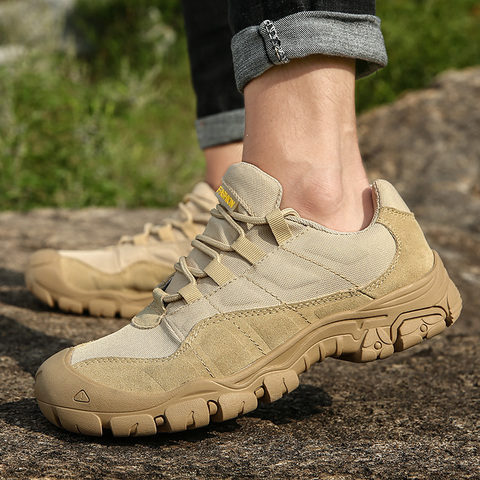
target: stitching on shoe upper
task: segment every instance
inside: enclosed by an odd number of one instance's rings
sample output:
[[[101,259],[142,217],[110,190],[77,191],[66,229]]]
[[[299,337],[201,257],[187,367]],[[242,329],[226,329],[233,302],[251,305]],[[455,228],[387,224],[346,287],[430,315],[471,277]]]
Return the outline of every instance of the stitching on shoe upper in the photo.
[[[256,316],[274,314],[280,311],[294,311],[298,308],[325,304],[350,297],[357,297],[368,296],[360,291],[345,291],[340,293],[331,295],[318,299],[291,305],[283,304],[276,307],[269,307],[261,311],[255,310],[238,312],[230,315],[228,314],[220,316],[216,315],[197,324],[190,333],[191,338],[187,337],[176,351],[168,357],[154,358],[113,357],[99,357],[85,360],[71,366],[75,369],[83,365],[87,365],[99,363],[140,364],[162,363],[172,361],[189,349],[201,360],[194,348],[192,344],[195,339],[201,331],[208,326],[237,318],[249,316]],[[202,363],[211,375],[211,373],[208,368],[202,360]]]
[[[244,334],[257,348],[263,355],[267,355],[266,354],[264,351],[256,341],[247,333],[236,323],[232,320],[234,319],[229,319],[230,323],[232,324],[240,330],[240,332]]]
[[[383,225],[388,229],[395,241],[397,248],[396,255],[391,265],[387,271],[379,277],[376,281],[365,287],[362,287],[362,289],[365,293],[375,289],[385,282],[394,269],[398,262],[398,260],[403,249],[402,242],[398,234],[393,226],[387,220],[383,219],[379,219],[377,222]],[[409,212],[402,212],[396,209],[389,207],[382,207],[381,210],[398,215],[398,216],[409,217],[413,219],[415,218],[413,213]]]
[[[209,295],[206,295],[203,297],[212,307],[214,309],[219,313],[217,314],[221,314],[221,311],[214,305],[212,303],[208,297],[210,297],[210,293]],[[223,285],[226,285],[234,281],[235,279],[235,278],[225,284]],[[219,285],[219,287],[214,290],[218,290],[220,287]],[[183,308],[185,307],[180,307]],[[178,310],[180,310],[179,308]]]
[[[185,337],[172,322],[169,321],[168,316],[164,315],[161,321],[165,324],[176,338],[182,343],[185,338]]]
[[[311,323],[302,315],[298,312],[290,305],[281,300],[281,299],[264,287],[252,280],[247,278],[246,280],[247,280],[252,283],[259,288],[263,290],[270,295],[276,299],[280,302],[280,306],[284,306],[286,311],[287,310],[296,313],[309,323]],[[267,309],[273,308],[273,309],[278,307],[263,307]],[[241,318],[240,314],[237,316],[232,317],[234,318]],[[228,315],[230,314],[226,312],[226,318],[229,319]],[[249,309],[248,311],[254,311],[253,309]],[[276,312],[271,312],[274,313]]]
[[[246,201],[242,196],[238,194],[238,193],[227,181],[223,180],[223,182],[228,189],[232,192],[234,192],[234,194],[240,201],[240,202],[251,216],[254,216],[249,204]]]
[[[232,319],[250,316],[259,316],[267,314],[274,314],[281,310],[290,311],[303,306],[309,306],[318,305],[332,301],[339,300],[352,296],[365,296],[365,294],[358,290],[351,290],[327,296],[317,300],[312,300],[305,302],[301,302],[297,304],[287,304],[283,303],[278,306],[259,309],[247,310],[223,314],[219,319],[216,315],[200,322],[193,328],[185,340],[184,344],[191,344],[195,339],[203,328],[213,324]],[[178,351],[171,355],[172,357],[176,355]],[[181,346],[179,350],[183,347]]]
[[[313,323],[309,320],[295,308],[292,306],[290,306],[291,311],[295,313],[300,316],[303,320],[309,324]]]
[[[277,300],[281,304],[285,304],[285,302],[283,301],[274,294],[268,290],[268,289],[263,286],[260,285],[256,282],[250,278],[246,278],[245,276],[245,280],[251,283],[257,287],[264,291],[271,296]]]
[[[360,297],[369,295],[362,294],[364,293],[358,290],[356,291],[346,292],[342,295],[337,296],[332,298],[325,299],[325,301],[323,301],[317,304],[318,306],[323,305],[329,303],[333,301],[340,300],[347,298]],[[314,313],[318,318],[317,311],[315,309]]]
[[[356,288],[360,288],[360,286],[355,283],[351,280],[330,268],[311,259],[309,259],[296,252],[294,252],[286,248],[284,248],[284,250],[302,259],[320,267],[323,268],[333,274],[343,279],[352,285]]]
[[[157,359],[135,359],[129,358],[121,359],[117,357],[106,359],[101,357],[80,362],[73,367],[102,361],[106,361],[124,363],[129,363],[139,361],[150,362],[155,361],[162,362],[172,360],[184,352],[188,347],[196,355],[212,377],[214,376],[194,349],[192,344],[200,332],[207,326],[227,320],[232,323],[258,347],[262,351],[249,335],[242,331],[233,320],[240,317],[264,315],[284,310],[292,311],[298,314],[296,310],[302,306],[316,305],[355,296],[366,295],[365,292],[352,290],[325,297],[323,299],[313,300],[296,304],[286,304],[282,302],[280,306],[251,310],[247,310],[229,314],[221,314],[202,320],[193,327],[183,342],[178,336],[169,323],[167,325],[182,343],[176,351],[168,357]],[[388,220],[382,219],[377,221],[386,227],[391,233],[397,245],[397,249],[396,256],[389,269],[373,284],[365,288],[366,291],[376,288],[384,282],[396,265],[402,250],[402,245],[397,233]],[[342,278],[358,288],[354,283],[337,273],[320,264],[305,258],[298,254],[287,249],[284,243],[281,247],[277,246],[263,258],[276,252],[278,248],[282,248],[290,253],[319,266]],[[389,207],[382,207],[382,210],[387,211],[400,216],[414,218],[413,214],[409,212],[402,212]],[[261,288],[275,298],[278,298],[266,289],[246,278],[250,282]],[[292,241],[308,231],[304,230],[287,241]],[[252,268],[248,267],[245,273]],[[241,275],[245,278],[245,274]],[[212,295],[212,291],[208,296]]]
[[[371,186],[371,188],[373,188],[375,194],[375,198],[374,198],[376,205],[376,212],[374,213],[378,213],[381,207],[381,201],[380,203],[381,197],[380,192],[378,186],[378,185],[375,181]]]
[[[205,368],[209,374],[212,378],[215,378],[214,375],[197,352],[195,350],[191,345],[190,348],[193,354],[195,355]]]
[[[213,296],[219,289],[224,287],[228,285],[237,279],[243,278],[249,281],[251,280],[245,276],[255,265],[260,265],[264,261],[271,255],[275,253],[279,248],[283,248],[286,244],[287,245],[294,240],[307,233],[307,230],[304,230],[294,235],[289,239],[281,246],[277,245],[271,251],[266,253],[257,263],[253,265],[249,265],[245,271],[240,275],[230,280],[226,283],[222,285],[215,288],[210,292],[202,297],[208,301],[213,308],[221,313],[214,305],[210,302],[209,297]],[[189,304],[185,304],[176,309],[176,312],[187,307]]]

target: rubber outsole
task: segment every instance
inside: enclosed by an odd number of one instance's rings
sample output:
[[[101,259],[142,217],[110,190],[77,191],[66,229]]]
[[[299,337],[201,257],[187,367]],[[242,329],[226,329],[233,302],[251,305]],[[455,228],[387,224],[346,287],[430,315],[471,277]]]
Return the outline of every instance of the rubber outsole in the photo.
[[[75,298],[65,295],[57,294],[53,294],[45,288],[32,277],[26,276],[26,283],[27,287],[34,296],[43,303],[53,308],[57,308],[65,312],[77,314],[83,314],[88,312],[91,316],[104,317],[114,317],[118,315],[119,317],[129,319],[136,315],[147,305],[152,301],[152,296],[151,291],[139,294],[135,300],[126,301],[114,292],[103,291],[99,291],[92,295],[87,292],[75,292]],[[81,297],[81,301],[77,300]]]
[[[56,307],[63,311],[78,314],[89,313],[93,316],[110,317],[118,316],[129,319],[133,317],[152,301],[152,295],[151,290],[145,291],[136,291],[102,290],[88,291],[82,290],[68,283],[62,276],[62,272],[58,265],[58,253],[53,250],[43,250],[35,253],[31,263],[27,268],[25,275],[26,286],[35,297],[52,308]]]
[[[219,379],[213,378],[204,378],[192,381],[166,394],[159,394],[156,406],[139,411],[111,412],[100,412],[61,407],[38,400],[42,412],[55,425],[76,433],[101,437],[105,429],[110,429],[115,437],[152,435],[161,432],[178,432],[206,426],[212,421],[225,421],[254,410],[260,402],[270,403],[295,389],[299,384],[299,375],[307,370],[315,363],[330,357],[356,362],[367,362],[388,357],[394,353],[407,349],[437,335],[454,323],[460,314],[462,306],[460,295],[436,254],[437,264],[434,271],[418,282],[375,301],[366,308],[344,314],[309,326],[292,339],[231,377]],[[88,401],[88,394],[82,390],[77,402]]]

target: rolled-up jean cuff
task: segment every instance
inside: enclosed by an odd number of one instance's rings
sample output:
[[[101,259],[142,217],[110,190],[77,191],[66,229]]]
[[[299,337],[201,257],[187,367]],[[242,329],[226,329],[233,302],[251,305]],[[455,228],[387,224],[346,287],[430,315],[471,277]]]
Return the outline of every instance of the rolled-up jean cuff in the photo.
[[[357,78],[369,75],[387,64],[387,55],[378,17],[371,15],[318,11],[309,11],[296,13],[274,21],[266,20],[258,26],[247,27],[236,34],[232,40],[232,51],[237,87],[241,93],[247,84],[273,66],[288,63],[290,59],[316,54],[356,58],[356,74]]]
[[[242,141],[244,136],[245,114],[244,109],[236,109],[200,118],[196,120],[196,126],[197,134],[200,146],[203,149],[229,143]]]

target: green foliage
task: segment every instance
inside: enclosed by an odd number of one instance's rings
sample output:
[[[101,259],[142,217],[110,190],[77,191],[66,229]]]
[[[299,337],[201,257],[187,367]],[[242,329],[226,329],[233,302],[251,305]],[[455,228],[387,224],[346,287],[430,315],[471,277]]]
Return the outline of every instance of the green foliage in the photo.
[[[27,209],[39,206],[58,206],[79,207],[91,205],[129,206],[154,206],[171,205],[203,175],[202,155],[198,148],[194,130],[194,99],[190,84],[188,60],[180,6],[178,0],[80,0],[68,24],[75,34],[80,56],[48,50],[34,51],[12,63],[0,67],[0,209]],[[480,8],[477,0],[460,0],[453,2],[438,0],[386,0],[377,2],[390,59],[389,67],[358,83],[357,106],[360,111],[396,99],[403,91],[427,86],[436,74],[446,69],[478,64],[480,57]]]
[[[80,50],[88,61],[92,73],[99,77],[119,75],[126,61],[132,70],[142,73],[167,60],[173,61],[179,57],[186,61],[183,45],[184,37],[181,2],[169,0],[107,0],[79,0],[69,18],[68,25],[76,33]]]
[[[108,1],[94,2],[82,0],[78,3],[75,28],[79,39],[89,38],[86,55],[79,59],[70,54],[35,52],[0,69],[0,209],[26,209],[38,206],[58,206],[79,207],[91,205],[144,206],[173,205],[202,175],[203,167],[194,130],[194,98],[191,90],[185,38],[179,19],[178,2],[158,1],[138,2],[133,13],[127,1]],[[88,30],[82,31],[81,24],[88,25]],[[163,18],[170,16],[169,23]]]
[[[382,20],[382,28],[389,57],[388,66],[372,76],[357,82],[357,110],[362,111],[384,103],[393,102],[402,92],[429,86],[436,75],[445,70],[455,68],[462,68],[480,63],[480,5],[478,0],[458,0],[454,1],[434,0],[379,0],[377,4],[377,14]]]

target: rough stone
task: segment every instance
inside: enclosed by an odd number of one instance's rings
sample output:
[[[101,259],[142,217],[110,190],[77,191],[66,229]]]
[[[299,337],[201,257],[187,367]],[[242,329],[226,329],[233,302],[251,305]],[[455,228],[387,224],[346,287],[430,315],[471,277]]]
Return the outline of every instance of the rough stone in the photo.
[[[29,254],[41,247],[86,248],[113,243],[121,234],[137,232],[145,221],[157,221],[167,212],[150,210],[123,211],[118,209],[38,210],[27,213],[0,212],[0,427],[0,479],[129,479],[146,478],[173,479],[314,479],[337,480],[381,479],[403,480],[480,479],[480,376],[480,296],[480,233],[478,229],[479,88],[480,69],[445,74],[427,91],[410,93],[394,104],[369,113],[359,119],[364,156],[374,176],[383,176],[399,185],[425,229],[430,244],[440,252],[466,303],[460,320],[444,334],[383,361],[360,365],[329,359],[301,376],[301,386],[288,396],[238,419],[185,433],[134,439],[116,439],[108,435],[97,440],[59,431],[42,416],[33,399],[33,375],[42,361],[61,348],[102,336],[123,326],[126,321],[64,314],[39,303],[26,290],[22,276]]]
[[[358,122],[362,153],[372,177],[377,176],[392,180],[405,197],[407,203],[414,205],[417,216],[434,223],[459,227],[480,234],[480,68],[476,67],[460,71],[449,71],[438,76],[430,89],[408,93],[392,105],[383,106],[363,115]]]

